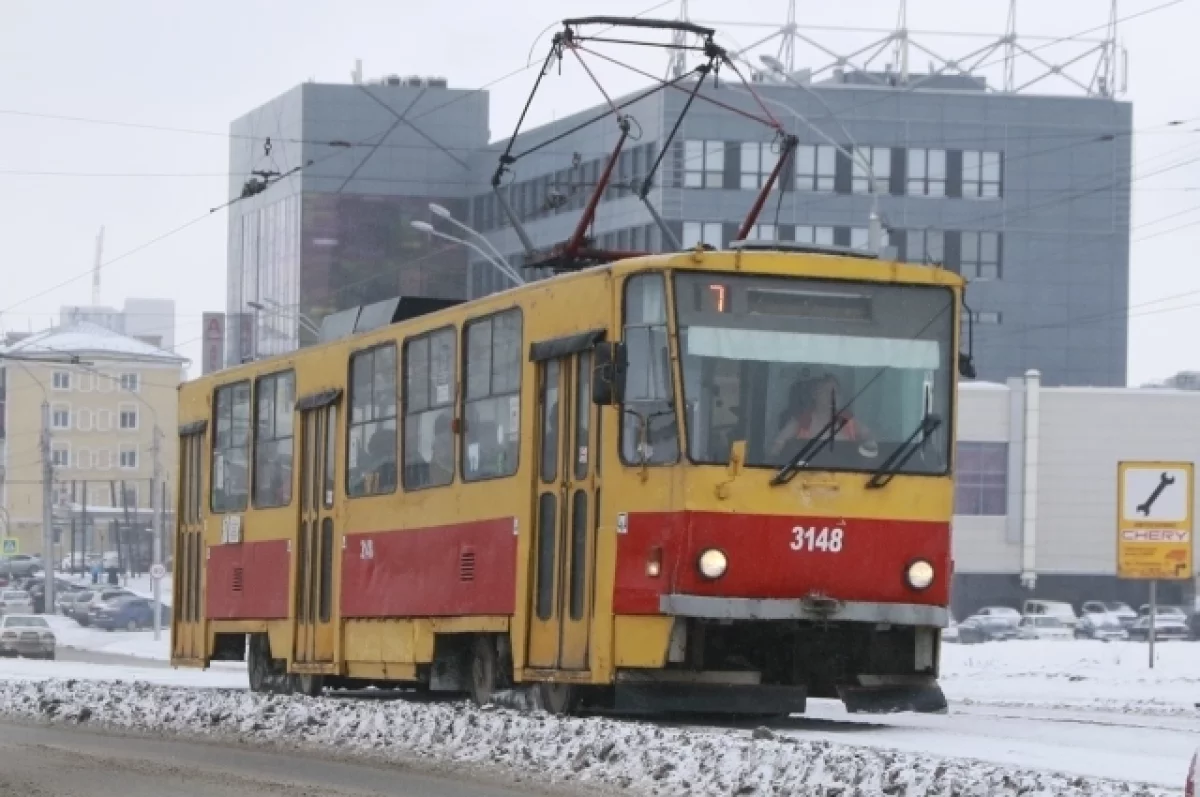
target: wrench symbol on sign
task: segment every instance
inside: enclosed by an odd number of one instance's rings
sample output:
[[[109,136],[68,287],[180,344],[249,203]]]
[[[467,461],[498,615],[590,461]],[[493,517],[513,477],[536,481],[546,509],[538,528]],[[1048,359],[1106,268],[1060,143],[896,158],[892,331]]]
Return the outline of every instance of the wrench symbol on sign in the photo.
[[[1136,507],[1136,511],[1140,513],[1144,516],[1148,516],[1152,506],[1166,488],[1175,482],[1175,478],[1165,473],[1161,473],[1160,482],[1147,499]]]

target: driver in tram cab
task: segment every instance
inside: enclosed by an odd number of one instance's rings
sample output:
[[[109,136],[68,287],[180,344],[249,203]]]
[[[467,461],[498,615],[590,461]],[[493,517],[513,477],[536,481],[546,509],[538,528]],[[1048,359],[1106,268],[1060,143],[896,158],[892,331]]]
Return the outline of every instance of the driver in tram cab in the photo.
[[[803,445],[828,424],[836,407],[849,399],[843,395],[839,380],[833,374],[827,373],[815,379],[800,379],[793,385],[789,395],[789,404],[781,421],[781,428],[770,448],[771,458],[779,458],[792,442],[799,441]],[[836,439],[859,443],[859,454],[867,458],[874,458],[878,453],[878,447],[874,437],[863,422],[855,418],[849,410],[838,408],[837,415],[846,421],[837,434]]]

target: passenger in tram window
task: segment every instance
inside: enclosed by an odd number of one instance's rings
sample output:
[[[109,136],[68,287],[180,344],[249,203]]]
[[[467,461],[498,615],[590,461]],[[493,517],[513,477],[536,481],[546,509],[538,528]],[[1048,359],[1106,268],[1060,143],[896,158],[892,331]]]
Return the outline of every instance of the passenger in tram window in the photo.
[[[827,373],[811,380],[800,379],[793,385],[789,395],[789,405],[780,421],[785,420],[771,447],[771,457],[777,458],[792,444],[809,440],[826,426],[835,411],[845,421],[836,438],[859,443],[859,451],[862,456],[872,458],[878,454],[878,447],[873,435],[863,422],[855,418],[852,412],[840,406],[850,399],[843,394],[839,381],[833,374]]]
[[[384,424],[377,424],[368,444],[367,453],[369,460],[369,467],[363,469],[368,481],[367,493],[389,493],[396,487],[396,435],[394,427]]]
[[[441,485],[450,483],[453,479],[454,473],[454,438],[449,411],[444,411],[437,416],[434,425],[429,466],[429,485]]]

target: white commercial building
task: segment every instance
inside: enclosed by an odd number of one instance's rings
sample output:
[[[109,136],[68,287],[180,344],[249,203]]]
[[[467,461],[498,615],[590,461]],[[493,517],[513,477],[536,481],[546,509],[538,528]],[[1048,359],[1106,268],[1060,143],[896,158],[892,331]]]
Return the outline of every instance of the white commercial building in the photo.
[[[1148,582],[1117,579],[1117,483],[1119,461],[1200,461],[1200,392],[1173,389],[1043,387],[1035,370],[1025,376],[1004,383],[963,383],[957,427],[956,504],[953,544],[955,571],[953,605],[958,618],[986,604],[1017,606],[1028,597],[1067,600],[1078,606],[1084,599],[1125,600],[1136,607],[1147,600]],[[1192,599],[1195,579],[1188,581],[1160,581],[1157,594],[1161,603],[1181,603]]]

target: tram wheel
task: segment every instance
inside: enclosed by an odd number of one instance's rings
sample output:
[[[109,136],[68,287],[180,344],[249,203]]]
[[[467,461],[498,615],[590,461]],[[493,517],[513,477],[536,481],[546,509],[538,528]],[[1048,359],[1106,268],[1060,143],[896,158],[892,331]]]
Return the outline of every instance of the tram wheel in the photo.
[[[316,697],[320,695],[324,688],[324,677],[316,674],[299,674],[291,676],[294,691],[299,694],[310,697]]]
[[[555,715],[562,715],[571,713],[574,709],[577,702],[577,690],[570,684],[542,682],[534,685],[535,703],[537,708]]]
[[[471,647],[469,657],[469,666],[470,679],[468,687],[471,700],[479,707],[492,703],[497,688],[499,665],[496,647],[491,638],[480,636],[475,638]]]

